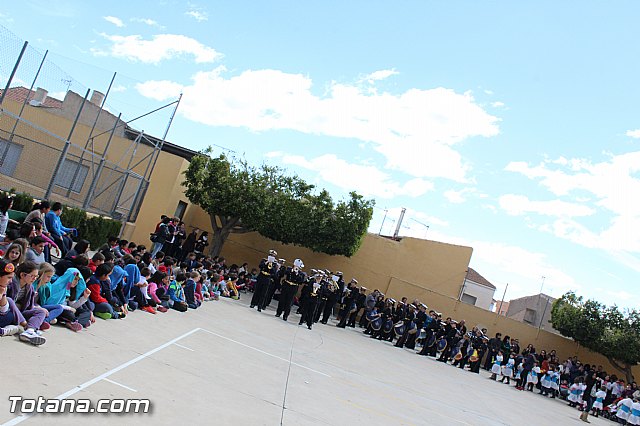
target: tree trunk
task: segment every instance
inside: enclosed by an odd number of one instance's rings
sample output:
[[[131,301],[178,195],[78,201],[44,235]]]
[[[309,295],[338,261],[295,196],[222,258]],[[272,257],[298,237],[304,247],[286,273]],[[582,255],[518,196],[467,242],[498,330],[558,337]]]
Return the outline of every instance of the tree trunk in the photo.
[[[239,222],[239,218],[225,217],[218,217],[211,214],[210,219],[213,230],[213,234],[210,249],[210,256],[212,257],[219,256],[221,252],[225,242],[235,225]],[[218,219],[220,221],[221,227],[218,223]]]
[[[617,369],[625,373],[626,377],[626,383],[633,383],[635,380],[632,371],[632,367],[629,363],[625,363],[619,364],[616,360],[612,358],[608,358],[609,362]]]

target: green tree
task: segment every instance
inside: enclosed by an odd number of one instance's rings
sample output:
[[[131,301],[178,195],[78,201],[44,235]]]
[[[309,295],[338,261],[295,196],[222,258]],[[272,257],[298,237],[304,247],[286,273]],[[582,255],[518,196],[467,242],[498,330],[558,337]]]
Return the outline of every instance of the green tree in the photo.
[[[315,186],[307,183],[299,177],[286,174],[284,169],[264,164],[256,168],[243,160],[231,159],[224,155],[213,158],[209,150],[193,157],[188,168],[184,173],[187,199],[205,210],[209,215],[214,233],[211,240],[211,255],[218,255],[230,233],[256,231],[266,237],[283,243],[303,246],[318,252],[334,255],[352,256],[359,248],[366,233],[372,216],[373,200],[366,200],[355,192],[351,192],[346,200],[335,203],[326,190],[315,191]]]
[[[633,382],[632,367],[640,363],[640,312],[634,309],[623,312],[616,306],[606,306],[596,301],[590,300],[585,301],[572,292],[568,292],[554,303],[551,314],[553,327],[563,335],[572,338],[581,345],[593,351],[604,355],[614,367],[625,373],[627,382]]]

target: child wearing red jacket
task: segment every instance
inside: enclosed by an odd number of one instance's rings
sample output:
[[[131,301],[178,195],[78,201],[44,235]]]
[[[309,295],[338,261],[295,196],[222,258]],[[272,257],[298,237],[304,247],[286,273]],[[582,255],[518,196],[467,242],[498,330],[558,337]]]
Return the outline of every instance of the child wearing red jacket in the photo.
[[[103,263],[97,267],[95,273],[87,281],[87,288],[91,291],[90,300],[93,302],[95,306],[93,310],[95,316],[104,319],[119,319],[119,313],[114,311],[108,300],[103,295],[103,290],[110,288],[109,276],[113,270],[113,266],[108,263]]]

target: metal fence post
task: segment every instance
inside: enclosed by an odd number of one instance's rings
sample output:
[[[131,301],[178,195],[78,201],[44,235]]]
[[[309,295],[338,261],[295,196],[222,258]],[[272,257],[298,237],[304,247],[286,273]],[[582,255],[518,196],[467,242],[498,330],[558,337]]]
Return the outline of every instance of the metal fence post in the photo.
[[[103,153],[98,167],[94,175],[88,191],[87,195],[83,204],[83,210],[87,210],[87,208],[92,200],[92,196],[98,181],[101,176],[104,166],[106,159],[106,155],[110,146],[113,136],[117,127],[120,122],[121,117],[122,113],[120,113],[117,119],[111,132]]]
[[[74,131],[90,92],[88,88],[86,94],[78,111],[75,119],[73,123],[61,154],[55,168],[51,179],[47,189],[44,196],[45,200],[49,198],[51,194],[60,169],[65,159],[71,144],[71,138],[74,132]]]
[[[13,126],[5,148],[2,154],[0,161],[0,167],[4,164],[7,155],[11,144],[14,138],[15,132],[19,123],[21,118],[34,86],[38,78],[44,63],[48,54],[48,50],[45,52],[29,89],[29,94],[25,98],[21,106],[21,108],[17,118]]]
[[[10,85],[16,73],[25,51],[28,45],[28,41],[25,41],[22,48],[17,60],[13,68],[6,85],[4,90],[0,96],[0,106],[1,106],[8,91],[10,87]]]
[[[84,150],[88,150],[89,141],[91,141],[93,146],[92,136],[103,109],[112,87],[114,81],[117,73],[114,73],[105,95],[102,101],[95,119],[88,138],[87,139],[84,149],[81,153],[81,155],[77,165],[70,184],[66,194],[67,199],[69,197],[73,186],[77,178],[83,163],[85,151]],[[93,155],[92,157],[92,166],[93,164]]]

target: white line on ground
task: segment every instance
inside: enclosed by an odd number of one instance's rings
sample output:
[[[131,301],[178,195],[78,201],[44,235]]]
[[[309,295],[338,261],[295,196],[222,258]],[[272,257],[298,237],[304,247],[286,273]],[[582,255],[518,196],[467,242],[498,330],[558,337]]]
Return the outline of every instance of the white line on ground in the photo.
[[[210,334],[218,337],[245,347],[261,353],[268,356],[278,359],[287,363],[290,363],[290,359],[283,358],[272,354],[257,348],[243,343],[224,336],[206,329],[200,329],[200,330]],[[295,365],[299,367],[316,373],[326,377],[332,377],[327,374],[291,361],[291,365]]]
[[[103,380],[121,387],[129,390],[133,392],[137,392],[138,391],[134,389],[125,385],[107,378],[103,379]]]
[[[172,340],[149,351],[102,374],[59,395],[54,398],[60,400],[65,399],[114,374],[132,365],[181,340],[202,329],[200,328],[196,328]],[[21,415],[1,425],[2,426],[13,426],[22,422],[35,415],[35,413]]]
[[[174,346],[177,346],[186,350],[188,350],[194,352],[195,352],[194,350],[185,346],[181,345],[177,343],[174,343]]]

